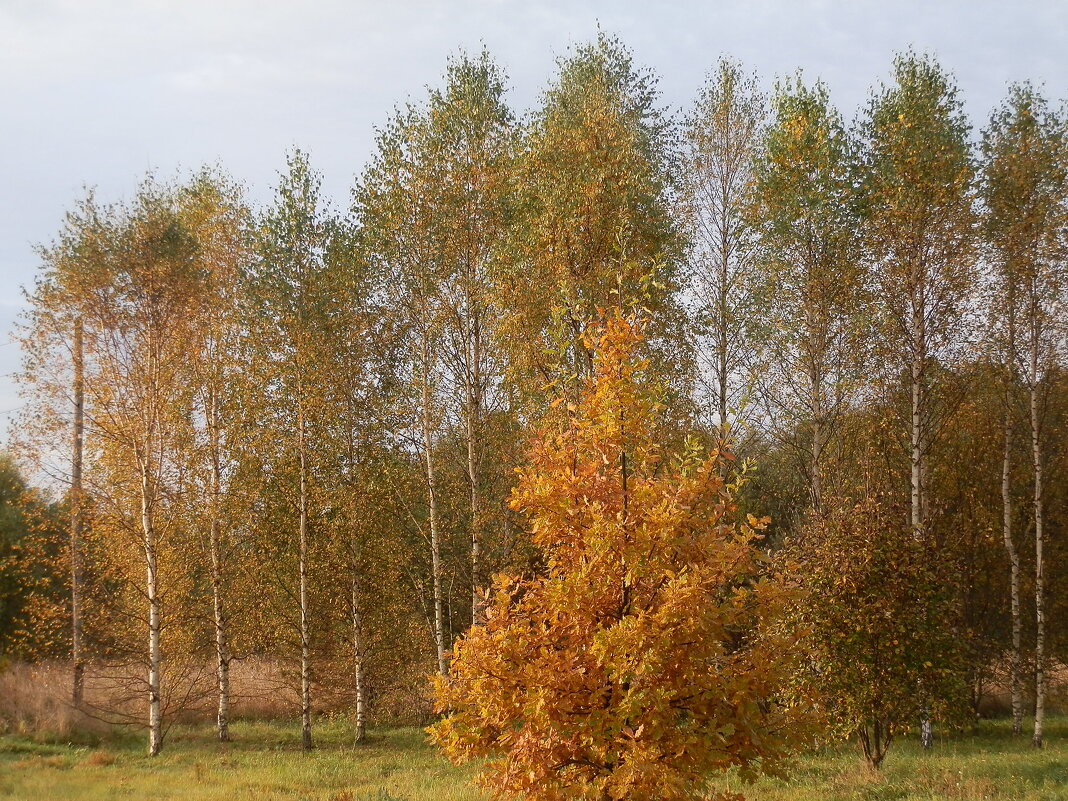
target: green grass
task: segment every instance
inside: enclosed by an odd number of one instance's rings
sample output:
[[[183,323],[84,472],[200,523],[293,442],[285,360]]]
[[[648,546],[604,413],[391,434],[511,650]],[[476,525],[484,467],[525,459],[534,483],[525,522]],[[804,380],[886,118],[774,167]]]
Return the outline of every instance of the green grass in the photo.
[[[144,737],[127,736],[93,746],[38,742],[20,737],[0,737],[0,799],[36,801],[188,799],[192,801],[284,799],[326,801],[391,801],[412,800],[473,801],[481,796],[468,785],[471,772],[452,767],[427,746],[420,729],[374,730],[360,746],[352,746],[350,729],[342,722],[323,722],[316,728],[317,749],[307,754],[300,751],[299,729],[292,724],[238,722],[231,726],[234,742],[224,745],[212,740],[212,731],[205,727],[172,729],[158,758],[144,755]]]
[[[130,734],[91,744],[50,742],[15,736],[0,737],[0,799],[38,801],[187,799],[191,801],[283,799],[326,801],[472,801],[482,796],[468,784],[473,771],[451,767],[428,746],[420,729],[373,730],[368,742],[353,748],[345,721],[322,722],[317,729],[318,748],[308,755],[300,752],[297,726],[286,723],[240,723],[233,725],[234,742],[225,746],[214,741],[206,727],[172,729],[162,755],[153,759],[143,754],[144,739]],[[766,778],[748,787],[729,776],[716,780],[716,787],[743,793],[752,801],[937,801],[947,800],[1068,801],[1068,718],[1057,718],[1047,725],[1048,746],[1040,752],[1030,748],[1028,738],[1012,738],[1006,721],[985,722],[974,732],[942,737],[930,754],[924,754],[913,739],[895,743],[880,774],[866,769],[855,746],[838,746],[798,758],[788,781]]]
[[[983,801],[1068,801],[1068,718],[1058,718],[1046,723],[1046,748],[1037,751],[1031,747],[1029,734],[1013,738],[1010,721],[982,721],[976,730],[939,736],[930,753],[924,753],[915,737],[894,742],[880,772],[869,770],[855,744],[842,744],[796,759],[788,780],[764,778],[748,788],[729,777],[716,782],[716,786],[745,794],[750,801]]]

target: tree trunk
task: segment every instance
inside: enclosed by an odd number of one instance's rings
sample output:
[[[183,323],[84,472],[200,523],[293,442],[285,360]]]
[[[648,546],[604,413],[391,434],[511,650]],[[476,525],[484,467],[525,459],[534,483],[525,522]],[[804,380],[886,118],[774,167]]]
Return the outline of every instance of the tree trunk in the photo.
[[[466,390],[466,410],[467,468],[470,490],[472,625],[478,624],[482,603],[479,591],[481,564],[482,539],[481,535],[482,517],[482,506],[479,463],[478,440],[481,429],[481,407],[479,395],[481,382],[479,363],[481,357],[477,331],[472,334],[472,341],[469,373]]]
[[[923,359],[914,356],[912,363],[911,376],[911,391],[912,403],[910,452],[911,469],[910,473],[911,493],[911,523],[914,537],[922,540],[925,536],[924,470],[925,446],[924,418],[926,411],[924,407],[925,394],[923,384]],[[920,738],[922,747],[926,750],[933,748],[933,731],[929,711],[925,705],[921,715]]]
[[[468,426],[468,443],[467,466],[470,488],[471,541],[472,625],[476,625],[480,621],[482,602],[480,591],[481,552],[482,548],[481,538],[482,506],[480,494],[478,465],[475,452],[476,446],[470,420]]]
[[[888,750],[892,740],[892,735],[889,726],[885,726],[877,719],[870,722],[870,730],[868,725],[864,725],[857,731],[867,763],[874,770],[879,770]]]
[[[447,649],[444,624],[440,535],[438,521],[431,413],[430,380],[430,347],[428,342],[424,341],[423,354],[422,418],[426,475],[428,494],[428,509],[431,544],[433,594],[434,598],[434,630],[439,675],[447,675],[446,653]]]
[[[910,501],[911,523],[914,536],[918,539],[924,538],[924,515],[923,478],[924,467],[923,436],[924,397],[923,384],[923,366],[921,358],[916,357],[912,359],[911,372],[911,420],[910,443]]]
[[[222,554],[220,509],[221,499],[221,472],[217,396],[214,387],[210,390],[208,420],[211,451],[211,470],[212,516],[210,524],[210,548],[212,592],[215,635],[217,679],[217,737],[222,742],[229,742],[230,686],[229,674],[230,658],[227,625],[227,613],[224,602],[223,558]]]
[[[1046,686],[1044,664],[1045,638],[1044,571],[1043,546],[1044,542],[1043,511],[1043,472],[1041,456],[1041,432],[1038,387],[1038,354],[1037,335],[1033,339],[1031,359],[1031,379],[1029,383],[1032,454],[1034,477],[1034,495],[1033,499],[1035,530],[1035,584],[1036,640],[1035,650],[1036,682],[1035,718],[1032,745],[1041,749],[1043,742]]]
[[[366,707],[364,671],[364,653],[363,636],[361,620],[361,605],[358,590],[358,566],[354,558],[352,578],[352,621],[355,679],[355,731],[354,740],[357,744],[365,739],[366,718]]]
[[[1011,471],[1011,448],[1012,430],[1010,393],[1006,391],[1006,406],[1005,410],[1002,477],[1003,527],[1003,538],[1010,564],[1010,592],[1013,647],[1010,666],[1011,698],[1014,735],[1022,732],[1023,707],[1021,685],[1022,661],[1021,638],[1021,619],[1019,587],[1019,573],[1020,561],[1012,531]]]
[[[298,396],[297,411],[297,425],[299,468],[299,552],[298,556],[300,623],[299,631],[301,650],[300,664],[302,747],[305,751],[313,749],[312,730],[310,646],[308,590],[308,510],[307,465],[303,398]],[[298,395],[302,391],[298,387]]]
[[[821,513],[823,508],[822,459],[823,450],[826,443],[826,434],[824,430],[824,412],[821,381],[821,375],[813,367],[810,378],[810,391],[813,417],[812,426],[810,478],[811,497],[813,508],[817,515]]]
[[[729,239],[729,219],[725,219],[723,223],[724,231],[723,247],[721,255],[718,294],[716,359],[717,357],[717,387],[718,419],[717,426],[719,438],[725,439],[729,431],[728,412],[728,387],[729,327],[728,321],[729,307],[729,271],[731,255],[731,243]],[[728,201],[728,194],[725,188],[723,201],[725,205]],[[728,206],[724,205],[724,214]]]
[[[146,591],[149,607],[148,635],[148,657],[149,665],[148,682],[149,704],[149,754],[155,756],[160,752],[162,745],[161,690],[161,664],[160,639],[161,623],[157,555],[153,517],[153,498],[148,460],[143,458],[141,466],[141,514],[143,545],[146,561]]]
[[[72,685],[72,702],[75,708],[82,707],[84,691],[84,674],[82,634],[82,589],[83,579],[81,550],[82,528],[82,471],[84,440],[84,370],[83,323],[80,317],[75,321],[73,347],[74,384],[73,389],[74,408],[70,499],[71,509],[70,532],[71,566],[71,619],[73,680]]]
[[[914,537],[922,541],[926,536],[926,500],[924,496],[926,471],[927,399],[925,379],[927,344],[922,299],[914,296],[912,322],[913,352],[910,368],[911,411],[910,456],[911,523]],[[933,748],[933,731],[929,711],[925,705],[921,717],[921,745],[926,750]]]

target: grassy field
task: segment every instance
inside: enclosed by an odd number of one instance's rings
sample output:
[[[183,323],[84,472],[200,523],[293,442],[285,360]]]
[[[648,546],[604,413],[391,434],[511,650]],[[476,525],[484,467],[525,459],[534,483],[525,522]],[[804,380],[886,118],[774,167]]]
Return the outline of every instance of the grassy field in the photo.
[[[192,801],[282,799],[326,801],[452,801],[482,798],[468,783],[472,772],[451,767],[428,746],[420,729],[374,730],[368,742],[355,748],[348,743],[349,729],[342,721],[324,723],[318,728],[319,749],[307,755],[299,751],[299,732],[293,724],[239,723],[234,726],[235,743],[223,746],[213,741],[208,728],[177,728],[170,733],[163,755],[153,759],[143,755],[143,738],[128,736],[88,745],[48,742],[17,736],[0,737],[0,798],[39,801],[86,799],[188,799]],[[845,745],[799,758],[788,781],[765,779],[748,788],[726,776],[715,783],[718,788],[744,793],[753,801],[932,801],[940,799],[1027,801],[1068,800],[1068,718],[1057,718],[1048,725],[1048,747],[1039,753],[1030,749],[1027,738],[1013,739],[1005,722],[984,723],[976,733],[941,738],[931,754],[924,755],[913,740],[895,744],[880,774],[871,772],[862,763],[855,748]]]

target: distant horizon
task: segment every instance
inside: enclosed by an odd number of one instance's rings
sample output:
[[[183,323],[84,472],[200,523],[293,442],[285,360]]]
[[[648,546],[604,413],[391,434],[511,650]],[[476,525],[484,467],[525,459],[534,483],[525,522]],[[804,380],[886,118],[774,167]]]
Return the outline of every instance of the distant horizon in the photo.
[[[706,7],[678,2],[663,8],[633,2],[515,3],[491,0],[450,3],[405,3],[395,8],[330,0],[301,5],[247,0],[167,2],[147,6],[128,0],[86,3],[0,1],[0,104],[7,112],[8,145],[0,155],[0,170],[6,177],[0,239],[0,444],[8,440],[8,427],[20,405],[13,379],[21,358],[10,332],[23,305],[21,288],[32,286],[38,263],[33,247],[53,240],[66,212],[93,186],[104,203],[130,197],[147,172],[165,179],[215,162],[247,187],[250,201],[258,205],[269,197],[288,148],[301,146],[324,177],[324,192],[338,208],[347,208],[352,185],[374,150],[374,134],[399,104],[422,101],[428,86],[439,86],[449,54],[486,48],[509,77],[509,100],[518,115],[530,109],[555,74],[555,60],[602,29],[632,49],[636,63],[660,76],[661,103],[674,113],[684,110],[722,54],[737,59],[769,91],[776,80],[802,70],[808,80],[823,79],[845,120],[853,120],[873,87],[888,79],[893,54],[910,48],[933,55],[956,79],[975,139],[1012,81],[1031,80],[1056,104],[1068,97],[1068,4],[968,2],[878,4],[874,2],[726,2]]]

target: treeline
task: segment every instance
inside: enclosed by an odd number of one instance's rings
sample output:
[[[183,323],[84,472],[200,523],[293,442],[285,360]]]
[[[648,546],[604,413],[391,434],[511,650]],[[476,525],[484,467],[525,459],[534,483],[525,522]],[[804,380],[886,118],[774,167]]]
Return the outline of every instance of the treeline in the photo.
[[[952,77],[931,57],[905,52],[854,123],[842,119],[822,82],[786,77],[768,98],[738,63],[721,61],[684,116],[661,107],[654,74],[635,65],[627,48],[604,34],[564,56],[537,109],[519,118],[506,103],[504,74],[487,54],[451,59],[442,86],[388,119],[346,210],[330,207],[306,153],[290,153],[270,204],[256,210],[218,167],[171,184],[147,178],[129,203],[106,204],[89,194],[46,248],[23,331],[25,411],[13,433],[36,474],[50,473],[64,493],[48,524],[22,536],[9,561],[20,613],[4,620],[4,652],[31,659],[74,657],[74,703],[82,703],[83,672],[98,664],[143,664],[152,754],[162,747],[165,713],[179,705],[205,664],[214,664],[219,738],[228,739],[231,662],[263,655],[292,666],[307,748],[324,698],[352,709],[358,740],[372,711],[448,667],[452,639],[478,621],[490,575],[502,570],[529,575],[545,568],[525,524],[506,502],[535,423],[569,415],[594,367],[593,331],[611,311],[643,316],[645,353],[659,389],[665,450],[732,441],[745,512],[772,517],[766,544],[810,600],[797,605],[798,639],[831,712],[878,763],[893,733],[909,722],[956,719],[994,684],[1007,683],[1018,730],[1028,702],[1035,701],[1034,743],[1041,745],[1048,670],[1068,653],[1061,620],[1065,602],[1065,348],[1066,119],[1032,85],[1013,85],[976,143]]]

